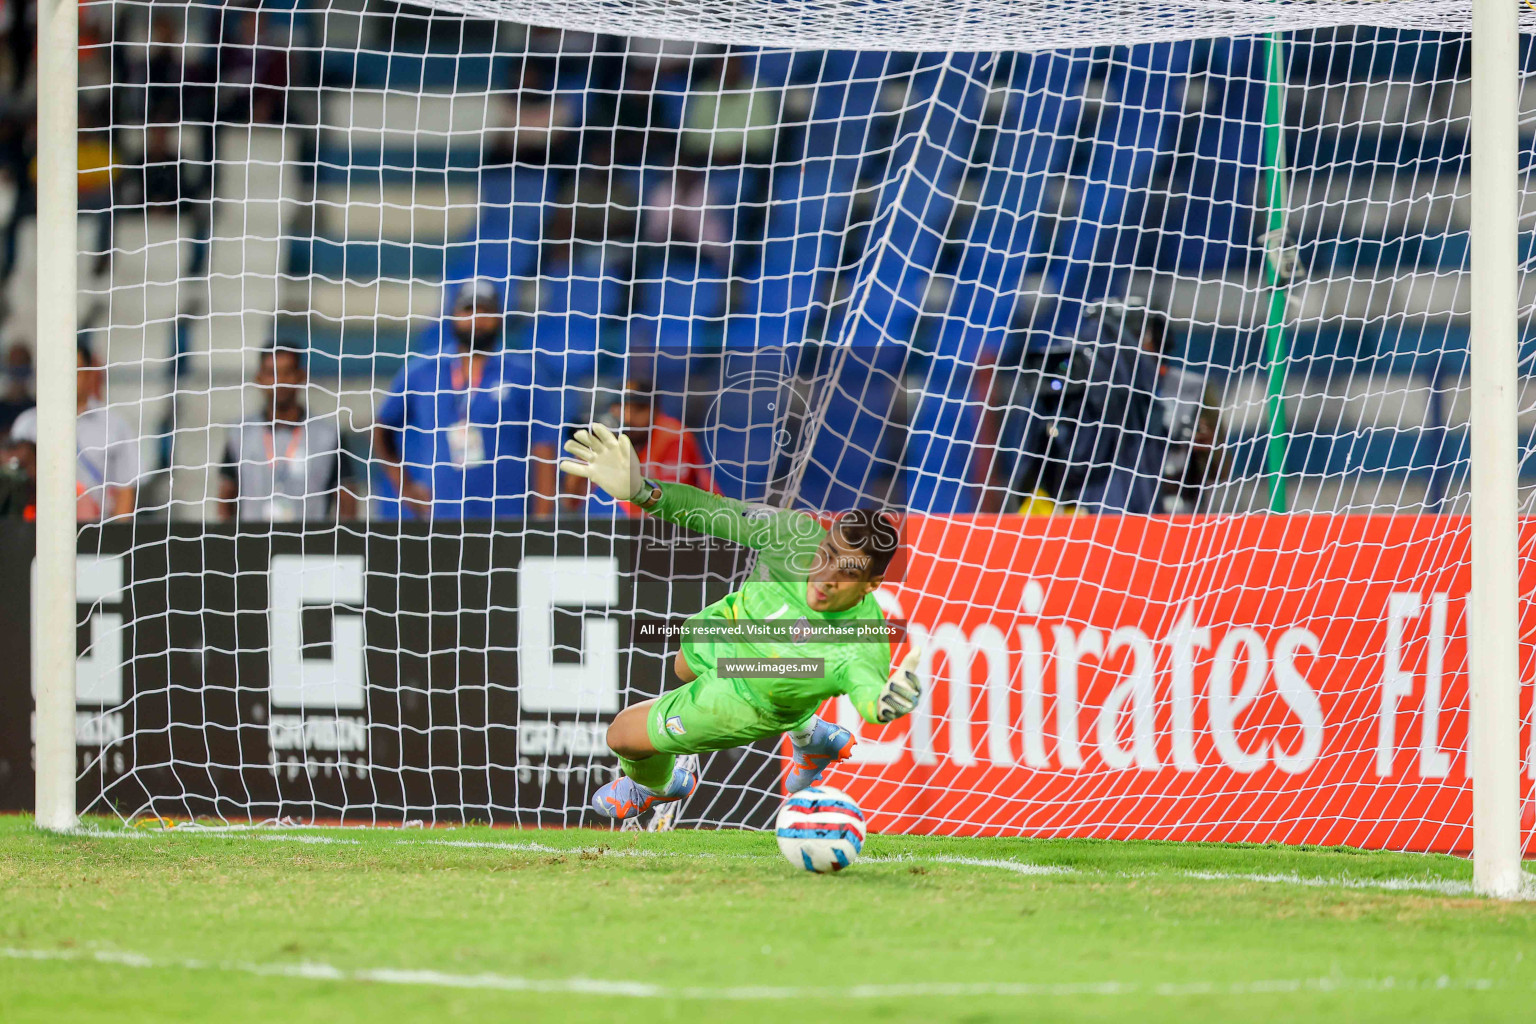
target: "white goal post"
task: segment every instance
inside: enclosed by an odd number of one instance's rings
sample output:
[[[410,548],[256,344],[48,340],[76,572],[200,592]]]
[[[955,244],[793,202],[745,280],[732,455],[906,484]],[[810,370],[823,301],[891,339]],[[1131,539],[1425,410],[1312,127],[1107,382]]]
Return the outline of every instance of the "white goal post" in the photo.
[[[1471,754],[1473,761],[1474,882],[1478,892],[1511,898],[1521,891],[1519,770],[1520,674],[1518,611],[1517,473],[1516,400],[1518,320],[1518,127],[1519,25],[1516,7],[1491,0],[1473,0],[1472,253],[1473,328],[1471,354],[1472,394],[1472,593],[1469,606],[1477,638],[1472,647]]]
[[[768,0],[620,5],[591,0],[562,4],[508,0],[439,0],[428,5],[445,11],[585,31],[762,47],[911,50],[956,53],[983,49],[1033,51],[1123,43],[1129,38],[1183,40],[1369,22],[1428,29],[1471,28],[1470,341],[1470,588],[1466,604],[1470,685],[1468,757],[1475,889],[1491,897],[1517,898],[1527,883],[1522,867],[1521,619],[1519,339],[1527,311],[1520,308],[1520,58],[1522,19],[1519,0],[1421,0],[1379,5],[1340,0],[1254,2],[1251,10],[1198,0],[1134,6],[1120,24],[1105,18],[1103,2],[981,4],[849,0],[844,4]],[[36,821],[40,827],[63,832],[77,827],[76,671],[78,610],[76,594],[76,336],[81,324],[78,280],[77,0],[40,0],[38,16],[37,304],[37,517],[32,609]],[[541,610],[578,605],[594,592],[618,594],[618,584],[602,573],[565,588],[552,583],[538,593]],[[915,202],[910,181],[933,186],[921,154],[905,153],[909,182],[883,184],[897,207]],[[854,316],[880,318],[869,310],[882,265],[876,257],[855,284]],[[580,745],[587,734],[550,720],[542,742]],[[871,216],[870,237],[884,229],[883,248],[899,251],[891,226]],[[361,600],[364,582],[352,597],[340,583],[325,599],[338,605]],[[985,740],[1012,755],[1013,734],[988,730]],[[580,672],[558,659],[540,667],[552,677]],[[935,72],[938,79],[957,73],[958,60]],[[607,637],[586,617],[586,637]],[[889,313],[875,332],[889,342]],[[841,23],[824,13],[845,6]],[[1042,626],[1034,642],[1053,643]],[[292,664],[303,674],[296,644]],[[1024,605],[1040,601],[1025,589]]]
[[[76,358],[74,339],[77,328],[76,250],[77,173],[76,106],[78,15],[75,0],[42,0],[38,8],[38,371],[38,521],[33,626],[37,823],[42,827],[62,831],[76,826],[75,675],[76,656],[75,523]]]

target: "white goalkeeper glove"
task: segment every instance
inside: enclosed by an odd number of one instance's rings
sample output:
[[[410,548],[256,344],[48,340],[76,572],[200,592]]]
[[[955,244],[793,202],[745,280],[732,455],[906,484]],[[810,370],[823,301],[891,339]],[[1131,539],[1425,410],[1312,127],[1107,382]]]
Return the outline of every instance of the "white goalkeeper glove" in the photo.
[[[876,702],[878,720],[882,723],[889,723],[912,712],[917,707],[922,695],[922,684],[915,670],[920,658],[920,649],[914,646],[893,671]]]
[[[579,430],[564,446],[565,451],[574,458],[561,461],[564,472],[586,479],[617,500],[628,501],[635,499],[646,485],[638,458],[629,439],[625,435],[615,433],[602,424],[593,424],[590,430]]]

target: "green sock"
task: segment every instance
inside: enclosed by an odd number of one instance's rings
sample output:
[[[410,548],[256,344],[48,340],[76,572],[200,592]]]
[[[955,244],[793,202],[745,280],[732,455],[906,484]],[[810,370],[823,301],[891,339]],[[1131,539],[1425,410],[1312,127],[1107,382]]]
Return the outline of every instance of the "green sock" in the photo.
[[[657,754],[636,761],[619,756],[619,765],[624,774],[637,784],[658,793],[665,789],[671,781],[676,758],[671,754]]]

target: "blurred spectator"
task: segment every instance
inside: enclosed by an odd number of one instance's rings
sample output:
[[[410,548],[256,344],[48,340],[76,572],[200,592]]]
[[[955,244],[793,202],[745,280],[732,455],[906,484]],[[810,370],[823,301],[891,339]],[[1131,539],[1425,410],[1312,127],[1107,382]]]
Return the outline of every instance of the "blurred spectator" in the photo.
[[[224,37],[219,52],[219,120],[231,123],[283,124],[286,118],[286,104],[290,79],[290,51],[291,22],[267,13],[230,9],[226,16]]]
[[[102,96],[94,96],[80,104],[78,127],[79,133],[77,149],[79,173],[78,192],[81,210],[110,207],[112,200],[111,188],[114,176],[113,142],[110,105]]]
[[[569,60],[590,57],[596,48],[598,37],[593,33],[570,29],[530,25],[527,29],[526,49],[531,53],[561,57]]]
[[[142,459],[138,438],[131,427],[119,416],[100,403],[104,372],[85,343],[77,345],[77,518],[83,522],[95,522],[134,514],[138,482],[142,473]],[[18,416],[11,429],[11,440],[37,443],[37,414],[34,406]]]
[[[0,89],[2,93],[20,94],[32,70],[34,48],[36,37],[36,0],[8,0],[0,10],[0,31],[5,39],[0,45],[3,50],[6,64],[4,77],[8,88]]]
[[[600,389],[596,398],[599,403],[606,402],[606,409],[594,410],[596,420],[626,435],[633,445],[646,477],[660,482],[678,482],[713,492],[715,487],[705,456],[696,438],[680,421],[657,408],[652,385],[647,379],[631,378],[619,389]],[[591,491],[584,480],[566,475],[568,485],[586,494],[588,508],[595,514],[639,515],[641,510],[627,502],[614,502]]]
[[[15,420],[21,413],[35,404],[34,380],[35,376],[32,349],[19,343],[13,343],[5,352],[4,380],[0,382],[0,436],[6,435]]]
[[[304,401],[308,381],[304,355],[296,349],[267,347],[260,355],[253,383],[264,392],[263,410],[230,432],[220,472],[220,518],[273,522],[292,522],[355,518],[356,500],[346,485],[351,475],[342,471],[348,458],[342,451],[339,425],[336,416],[311,416]]]
[[[22,225],[36,215],[36,116],[35,95],[19,93],[0,97],[0,171],[8,180],[14,192],[14,198],[5,222],[0,247],[0,301],[17,263],[19,233]]]
[[[202,163],[183,151],[183,146],[196,146],[195,130],[177,125],[151,125],[144,131],[145,147],[141,167],[135,170],[122,190],[129,203],[142,202],[150,211],[168,214],[193,213],[203,209],[199,201],[208,198],[209,183]]]
[[[665,40],[631,36],[628,40],[627,63],[653,69],[659,78],[685,73],[692,64],[695,57],[718,52],[719,48],[715,45],[677,40]]]
[[[453,344],[436,353],[412,356],[392,384],[377,414],[373,440],[383,471],[401,498],[404,512],[423,517],[478,519],[550,514],[556,492],[556,448],[565,419],[562,390],[535,383],[533,356],[501,349],[504,321],[502,296],[493,281],[466,282],[455,302],[452,320]]]
[[[109,267],[114,211],[113,187],[117,172],[112,133],[110,105],[99,95],[82,102],[79,107],[77,201],[79,214],[94,213],[95,227],[93,273],[104,274]]]
[[[290,86],[293,82],[294,26],[292,15],[284,12],[264,12],[259,15],[251,103],[251,121],[260,124],[286,124],[290,107]]]
[[[567,166],[575,163],[577,110],[574,98],[558,94],[553,59],[545,57],[528,57],[513,66],[511,91],[496,93],[497,110],[489,127],[487,145],[491,161],[495,163],[514,162],[536,166]]]
[[[1162,339],[1166,322],[1162,312],[1151,309],[1143,298],[1134,297],[1089,306],[1089,326],[1096,327],[1094,378],[1089,387],[1096,394],[1090,405],[1098,410],[1098,422],[1087,424],[1087,434],[1097,440],[1095,460],[1079,498],[1079,507],[1090,512],[1146,514],[1154,511],[1167,445],[1167,430],[1161,419],[1158,391],[1161,340],[1155,349],[1147,341],[1152,332]]]
[[[178,206],[182,193],[182,166],[178,150],[179,132],[165,126],[155,125],[146,129],[142,187],[143,201],[148,206]]]
[[[653,185],[646,198],[642,238],[649,243],[682,246],[696,251],[699,256],[722,266],[728,265],[730,259],[731,225],[726,206],[712,196],[707,173],[699,168],[680,166],[670,178],[664,178]]]
[[[1003,412],[996,432],[1010,508],[1029,514],[1080,513],[1149,513],[1154,508],[1166,439],[1156,404],[1157,358],[1142,347],[1143,335],[1152,313],[1139,300],[1098,304],[1087,312],[1081,337],[1042,336],[1026,326],[1016,325],[999,357],[992,404]]]
[[[606,148],[622,167],[671,166],[677,150],[681,97],[679,93],[665,94],[659,91],[656,64],[652,61],[627,61],[624,65],[622,80],[616,91],[598,93],[594,96],[588,122],[592,149]]]
[[[118,5],[110,4],[78,4],[78,39],[81,47],[93,50],[109,43],[113,37]]]
[[[579,167],[558,195],[546,232],[547,251],[545,261],[571,258],[570,248],[573,244],[602,245],[609,243],[625,244],[634,241],[639,203],[635,191],[625,176],[613,173],[606,150],[593,155],[592,164]]]
[[[599,37],[594,33],[568,29],[527,26],[526,50],[529,55],[545,62],[556,88],[581,92],[595,84],[592,80],[593,66],[603,62],[593,59],[598,56]]]
[[[536,283],[534,348],[545,380],[590,388],[600,374],[618,373],[626,340],[624,313],[625,282],[631,277],[638,206],[636,194],[624,175],[614,173],[605,165],[581,167],[559,196],[547,227]]]
[[[732,56],[701,73],[704,81],[698,82],[685,107],[680,145],[681,156],[692,163],[737,164],[741,163],[766,164],[772,159],[775,147],[780,98],[777,90],[758,87],[740,56]]]
[[[1218,477],[1221,469],[1213,454],[1220,429],[1219,396],[1205,374],[1194,372],[1172,356],[1172,336],[1163,314],[1150,312],[1142,333],[1142,349],[1156,358],[1157,427],[1165,439],[1161,473],[1154,511],[1166,514],[1191,514],[1198,511],[1202,491]]]
[[[611,150],[627,162],[643,166],[647,164],[668,165],[674,161],[677,149],[679,124],[673,117],[680,116],[681,100],[668,104],[658,90],[659,83],[655,63],[626,63],[624,78],[613,119],[615,129]]]
[[[29,441],[19,441],[0,438],[0,518],[18,517],[32,520],[36,519],[36,445]]]
[[[148,124],[179,124],[183,119],[182,90],[188,69],[185,65],[186,46],[181,20],[186,14],[181,10],[152,10],[151,17],[150,38],[144,62],[145,106],[144,121]]]
[[[217,70],[210,66],[207,50],[188,37],[188,8],[180,5],[155,5],[148,7],[125,6],[117,26],[112,65],[113,119],[117,128],[150,124],[174,125],[188,122],[211,123],[214,115],[211,84]],[[147,40],[136,30],[135,19],[148,18]]]

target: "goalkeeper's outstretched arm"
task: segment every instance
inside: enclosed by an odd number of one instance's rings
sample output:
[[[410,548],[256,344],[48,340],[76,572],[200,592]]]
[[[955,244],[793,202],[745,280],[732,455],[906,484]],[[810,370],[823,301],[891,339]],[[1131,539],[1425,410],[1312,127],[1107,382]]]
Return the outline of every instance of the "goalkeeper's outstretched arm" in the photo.
[[[637,456],[628,438],[596,423],[588,430],[580,430],[563,446],[570,457],[560,464],[565,472],[588,480],[616,500],[632,502],[648,513],[687,528],[760,550],[790,539],[795,533],[818,534],[825,532],[813,517],[802,513],[742,502],[678,483],[660,484],[645,478]]]

